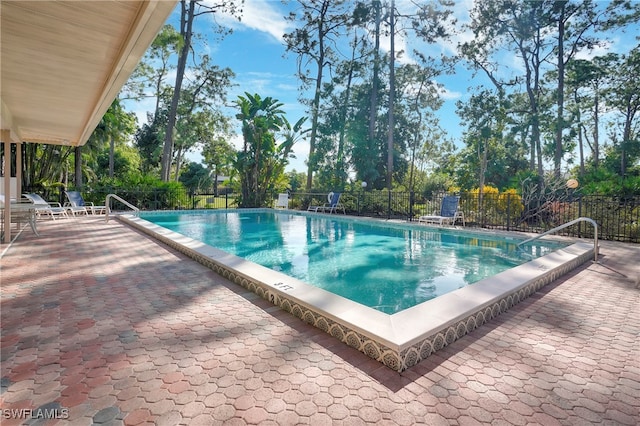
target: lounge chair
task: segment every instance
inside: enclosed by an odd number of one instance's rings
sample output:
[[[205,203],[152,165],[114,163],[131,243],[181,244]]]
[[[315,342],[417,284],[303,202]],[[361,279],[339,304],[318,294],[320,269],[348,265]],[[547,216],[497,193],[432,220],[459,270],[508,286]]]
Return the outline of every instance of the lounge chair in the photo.
[[[68,200],[68,207],[70,207],[73,214],[78,213],[85,213],[91,212],[91,214],[106,214],[106,206],[96,206],[91,202],[85,202],[80,192],[76,191],[65,191],[66,196]]]
[[[445,196],[442,201],[440,212],[435,212],[431,215],[426,215],[418,217],[418,222],[431,223],[435,223],[441,225],[454,225],[457,219],[461,219],[464,227],[465,225],[465,221],[463,212],[459,210],[459,204],[460,196]]]
[[[342,209],[344,215],[346,214],[344,206],[340,204],[341,193],[337,192],[330,192],[327,197],[328,203],[321,206],[309,206],[307,210],[309,211],[330,213],[337,212],[338,209]]]
[[[68,218],[67,209],[63,208],[60,203],[54,202],[48,202],[43,199],[40,195],[33,193],[29,194],[23,194],[23,196],[31,201],[35,206],[36,216],[40,217],[43,215],[48,215],[54,220],[58,217]]]
[[[283,208],[288,209],[289,205],[289,198],[288,193],[282,193],[278,195],[278,198],[276,202],[275,208]]]

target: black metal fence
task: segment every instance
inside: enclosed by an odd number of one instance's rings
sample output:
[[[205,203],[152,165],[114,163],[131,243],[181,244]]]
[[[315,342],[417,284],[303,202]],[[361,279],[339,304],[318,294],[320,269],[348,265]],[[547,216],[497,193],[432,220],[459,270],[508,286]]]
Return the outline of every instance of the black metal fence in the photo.
[[[546,196],[524,200],[516,193],[491,194],[461,193],[459,208],[463,213],[467,227],[528,232],[543,232],[580,217],[588,217],[596,221],[599,227],[599,239],[640,243],[640,195],[626,196],[577,195],[570,196],[565,193],[558,197]],[[438,213],[445,193],[428,197],[412,192],[359,191],[342,193],[339,203],[345,208],[346,214],[390,219],[417,220],[420,216]],[[163,190],[153,189],[131,189],[113,188],[112,192],[143,210],[216,209],[237,208],[238,195],[226,190],[217,193],[193,193],[180,189]],[[309,205],[323,205],[328,203],[327,193],[289,193],[289,209],[306,210]],[[559,235],[593,238],[593,230],[590,224],[580,223],[560,231]],[[86,200],[102,204],[108,192],[89,192],[84,193]],[[115,200],[111,207],[115,210],[127,210],[125,206],[119,206]],[[273,194],[273,203],[268,207],[273,207],[279,194]]]
[[[107,194],[113,193],[142,210],[181,210],[204,209],[221,209],[237,207],[237,195],[227,190],[220,190],[214,195],[213,191],[193,193],[181,188],[144,189],[136,188],[104,188],[99,191],[91,190],[83,192],[83,198],[96,204],[104,204]],[[114,199],[111,203],[111,209],[116,211],[120,210],[125,211],[129,209]]]

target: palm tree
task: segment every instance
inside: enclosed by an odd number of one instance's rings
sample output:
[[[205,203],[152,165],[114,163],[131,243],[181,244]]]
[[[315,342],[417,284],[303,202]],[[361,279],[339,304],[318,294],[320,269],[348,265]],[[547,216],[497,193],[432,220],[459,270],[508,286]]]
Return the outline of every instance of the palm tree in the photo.
[[[277,100],[270,97],[262,98],[257,94],[253,95],[245,93],[246,97],[240,95],[236,103],[240,111],[235,117],[242,121],[243,145],[242,151],[238,152],[235,165],[240,175],[241,187],[241,198],[239,203],[240,207],[264,207],[267,202],[267,195],[275,189],[275,185],[282,176],[294,143],[300,138],[295,133],[303,134],[299,131],[305,119],[300,120],[292,127],[285,117],[284,112],[281,108],[283,104]],[[279,145],[276,142],[276,134],[281,131],[285,131],[285,141]]]

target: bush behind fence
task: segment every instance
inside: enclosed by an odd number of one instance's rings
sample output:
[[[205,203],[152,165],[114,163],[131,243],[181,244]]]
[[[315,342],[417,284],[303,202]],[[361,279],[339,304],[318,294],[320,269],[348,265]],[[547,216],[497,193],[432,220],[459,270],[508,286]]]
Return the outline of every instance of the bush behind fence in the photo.
[[[598,222],[600,239],[640,243],[640,195],[624,196],[583,195],[554,198],[530,198],[524,201],[515,191],[481,194],[474,192],[461,193],[459,209],[464,213],[466,226],[480,228],[527,232],[543,232],[580,217],[588,217]],[[340,201],[347,214],[390,219],[416,220],[421,215],[438,214],[444,194],[427,197],[417,193],[378,191],[343,192]],[[142,210],[220,209],[237,207],[238,195],[227,191],[220,192],[216,195],[212,193],[193,193],[180,189],[163,190],[151,189],[133,189],[114,188],[113,192]],[[322,205],[327,203],[327,193],[289,193],[289,209],[306,210],[309,205]],[[583,222],[560,231],[558,235],[593,238],[593,227]],[[89,192],[84,195],[87,200],[102,204],[109,192],[103,189],[99,192]],[[127,210],[125,206],[119,205],[114,201],[110,207],[114,210]],[[273,194],[272,201],[267,207],[274,207],[278,194]]]

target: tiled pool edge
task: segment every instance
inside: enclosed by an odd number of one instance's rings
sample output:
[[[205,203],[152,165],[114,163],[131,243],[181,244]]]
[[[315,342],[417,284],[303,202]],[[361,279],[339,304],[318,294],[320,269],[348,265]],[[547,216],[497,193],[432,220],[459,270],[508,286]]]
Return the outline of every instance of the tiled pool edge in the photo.
[[[248,275],[234,265],[238,258],[214,248],[135,217],[121,216],[120,220],[194,259],[220,275],[258,295],[308,323],[324,331],[396,371],[401,372],[413,366],[430,355],[455,341],[525,299],[556,279],[593,258],[593,248],[588,249],[586,244],[580,243],[570,247],[570,260],[561,262],[557,265],[538,264],[539,274],[515,286],[512,291],[505,292],[493,300],[450,321],[444,321],[429,332],[407,341],[394,341],[388,340],[357,326],[353,322],[341,321],[340,317],[326,312],[287,294],[272,285]]]

